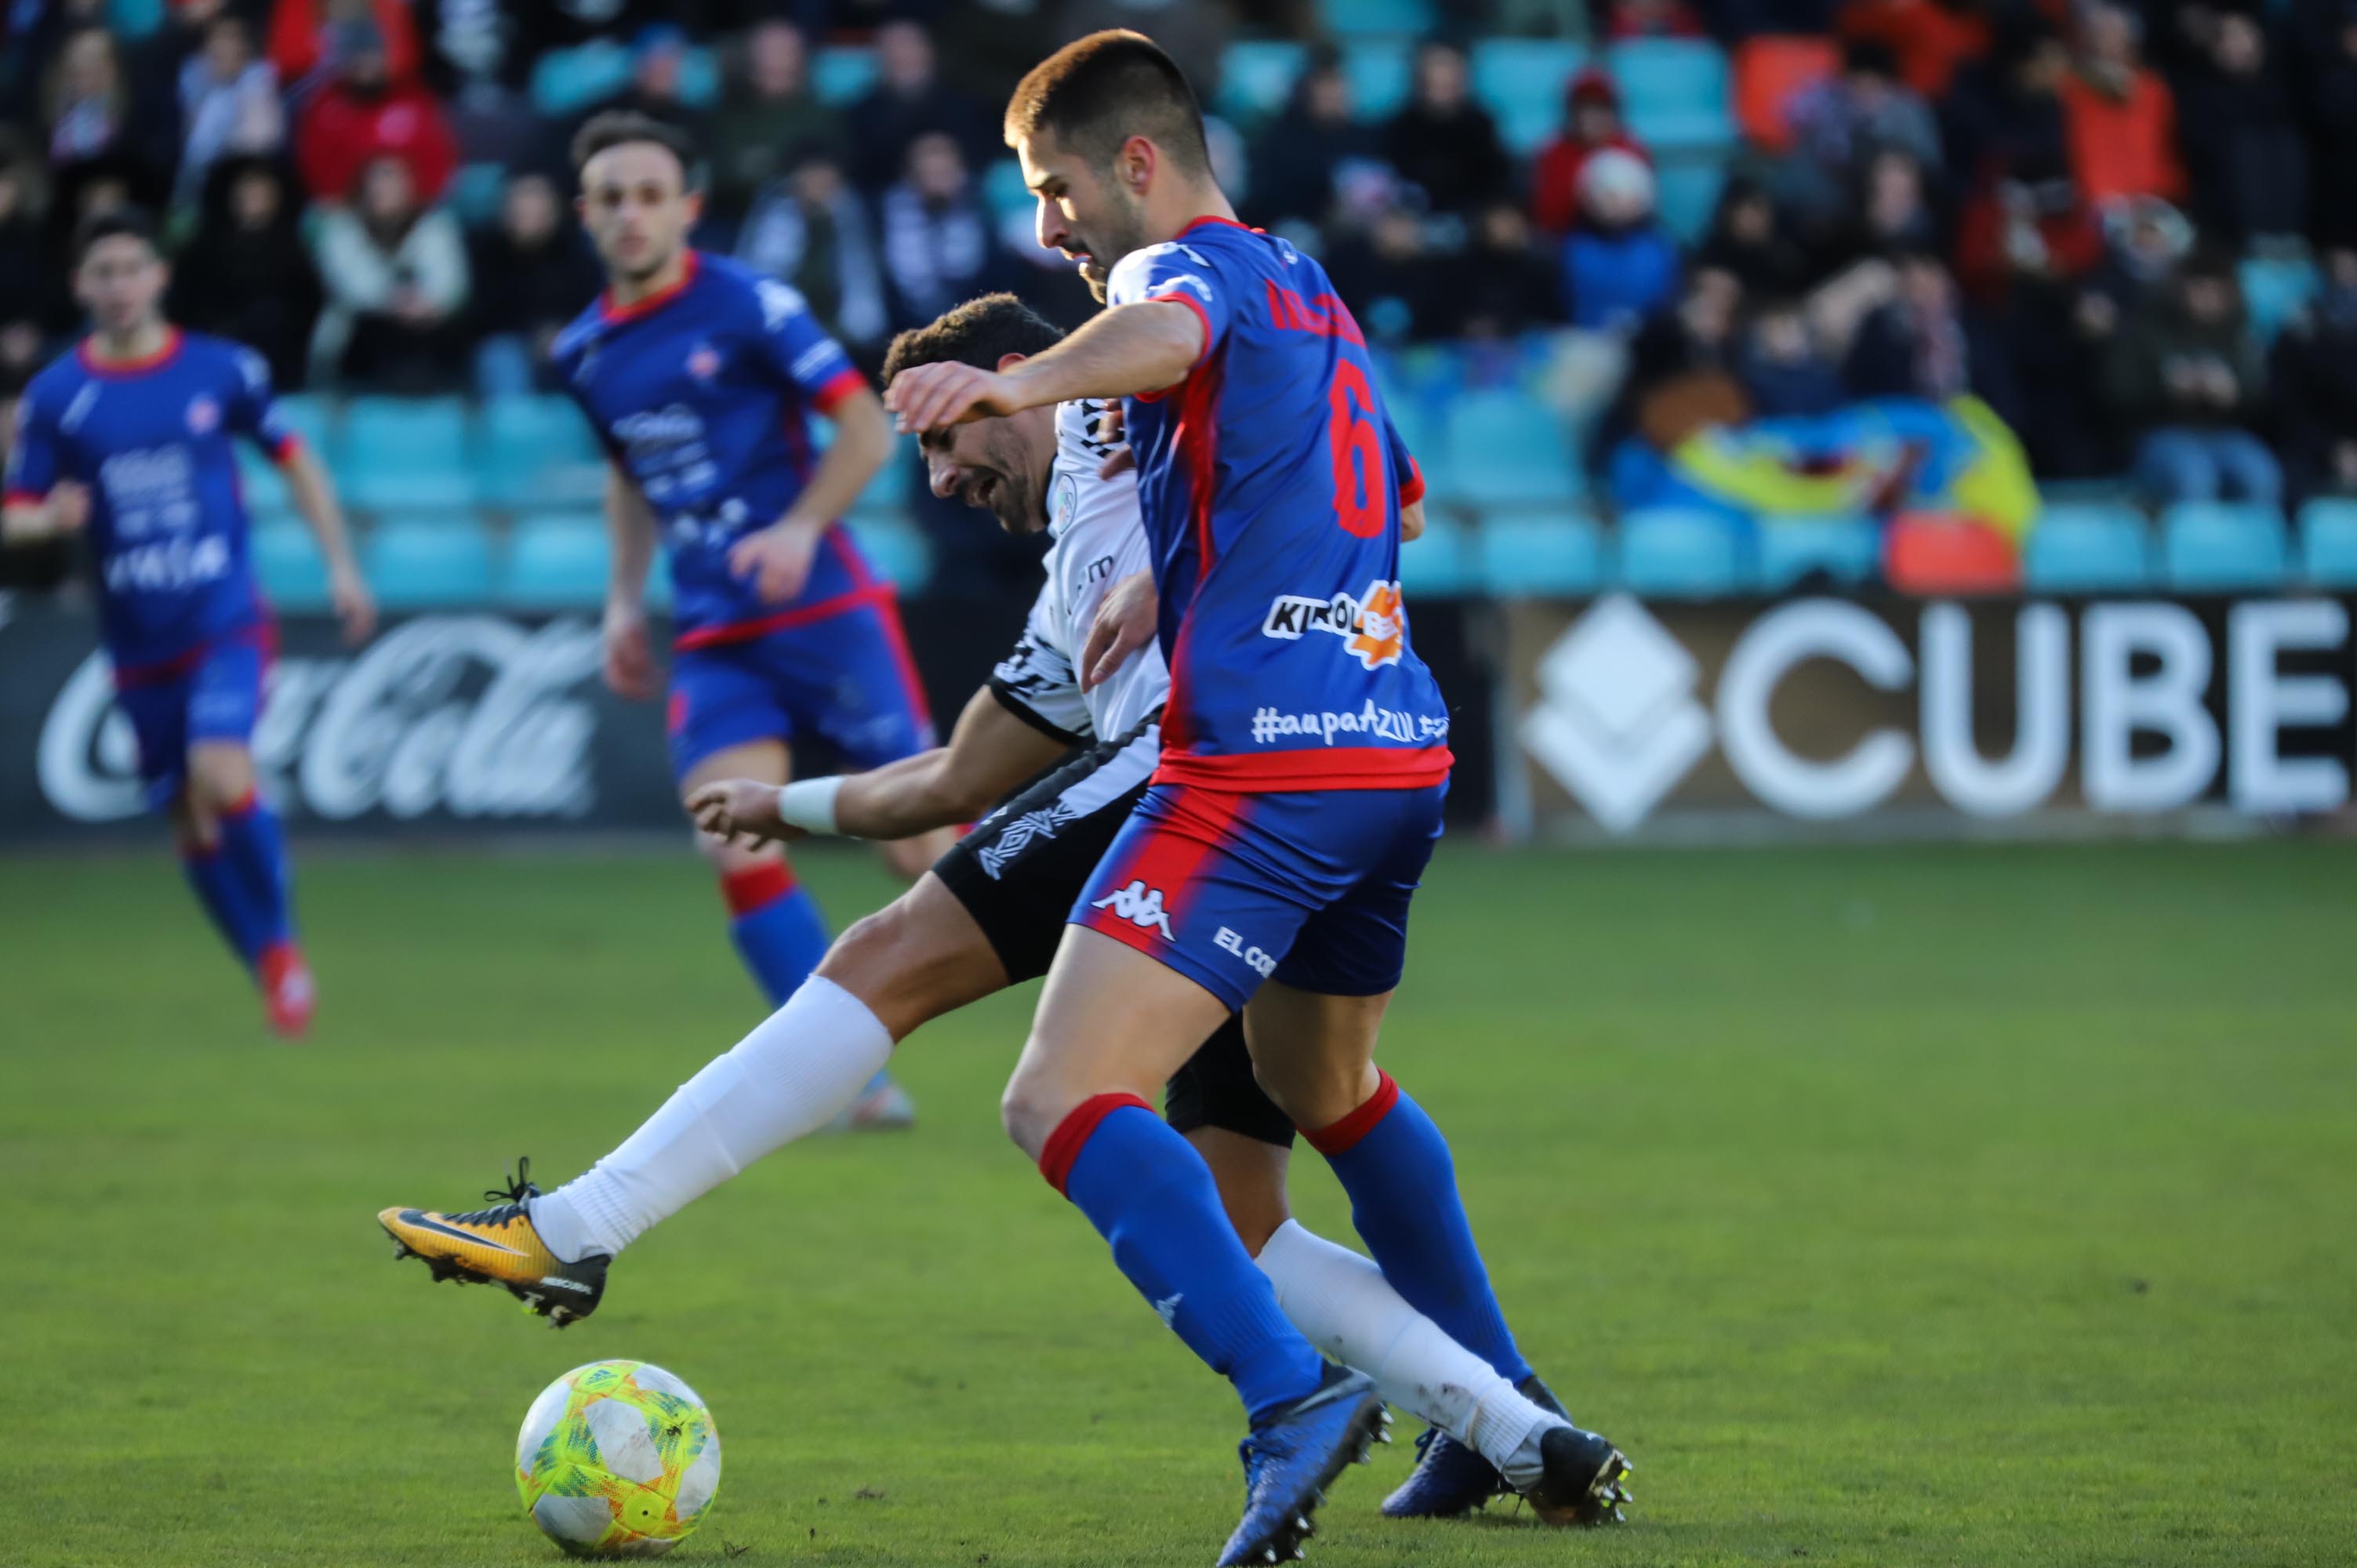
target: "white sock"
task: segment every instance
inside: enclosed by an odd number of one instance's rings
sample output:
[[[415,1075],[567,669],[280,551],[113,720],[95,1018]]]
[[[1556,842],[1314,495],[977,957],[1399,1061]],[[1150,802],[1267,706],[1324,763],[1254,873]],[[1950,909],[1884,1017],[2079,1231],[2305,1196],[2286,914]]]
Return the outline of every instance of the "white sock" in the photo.
[[[848,1106],[888,1060],[894,1047],[888,1032],[866,1004],[833,982],[815,975],[806,980],[783,1006],[683,1085],[623,1144],[581,1176],[533,1202],[530,1215],[545,1245],[558,1257],[571,1262],[589,1253],[617,1254],[644,1231],[772,1151],[820,1129]]]
[[[1561,1420],[1521,1395],[1504,1377],[1404,1300],[1372,1262],[1289,1220],[1275,1232],[1255,1261],[1273,1283],[1281,1309],[1300,1332],[1329,1358],[1371,1375],[1386,1402],[1402,1407],[1470,1445],[1520,1486],[1536,1480],[1538,1437]]]

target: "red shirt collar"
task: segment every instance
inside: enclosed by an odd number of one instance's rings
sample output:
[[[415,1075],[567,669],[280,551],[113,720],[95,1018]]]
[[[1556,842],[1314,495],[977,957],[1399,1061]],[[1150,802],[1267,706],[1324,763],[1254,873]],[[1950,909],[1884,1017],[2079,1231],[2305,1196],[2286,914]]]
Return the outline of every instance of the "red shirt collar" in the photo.
[[[1245,224],[1235,219],[1207,214],[1191,219],[1178,232],[1178,237],[1182,237],[1195,229],[1207,224],[1220,224],[1245,230],[1250,232],[1260,233],[1265,231]]]
[[[617,305],[612,299],[610,288],[600,295],[599,306],[601,318],[610,323],[638,318],[665,306],[683,293],[695,280],[700,269],[700,252],[691,248],[686,252],[682,275],[676,283],[628,305]]]
[[[85,370],[102,376],[136,376],[160,368],[176,358],[183,346],[183,333],[176,327],[169,327],[162,347],[153,353],[135,360],[115,360],[101,359],[93,350],[94,336],[84,338],[77,349],[77,354]]]

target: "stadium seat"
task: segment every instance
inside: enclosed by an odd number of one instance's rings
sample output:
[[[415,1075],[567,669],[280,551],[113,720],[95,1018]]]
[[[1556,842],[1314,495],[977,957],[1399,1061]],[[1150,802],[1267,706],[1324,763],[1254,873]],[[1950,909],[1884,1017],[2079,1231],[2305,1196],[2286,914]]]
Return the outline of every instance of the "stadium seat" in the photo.
[[[1721,148],[1732,143],[1735,134],[1727,59],[1715,44],[1697,39],[1644,38],[1615,45],[1609,54],[1609,68],[1621,90],[1626,113],[1634,135],[1658,154]]]
[[[503,199],[508,171],[500,165],[488,162],[465,164],[457,170],[445,192],[444,201],[463,226],[469,229],[487,228],[497,221]]]
[[[2169,507],[2161,517],[2162,576],[2169,586],[2187,592],[2227,592],[2279,587],[2289,574],[2286,530],[2280,515],[2272,509],[2240,504],[2184,502]]]
[[[465,404],[456,398],[370,397],[352,399],[346,411],[336,477],[341,495],[354,506],[377,511],[468,507],[475,501],[476,487],[469,461],[468,426]]]
[[[715,52],[705,46],[689,46],[682,53],[679,90],[681,102],[692,109],[708,110],[718,102],[722,87],[720,67]]]
[[[249,512],[257,515],[285,513],[292,503],[284,477],[276,465],[264,451],[242,440],[235,447],[241,496]]]
[[[1733,596],[1746,587],[1735,523],[1719,514],[1703,510],[1661,509],[1632,511],[1620,519],[1618,585],[1639,596],[1674,599],[1700,599]]]
[[[1688,156],[1666,163],[1657,169],[1657,209],[1663,222],[1681,243],[1692,245],[1703,237],[1715,216],[1727,175],[1726,165],[1718,159]]]
[[[1534,398],[1511,391],[1485,391],[1468,393],[1454,400],[1448,407],[1446,446],[1455,495],[1478,506],[1565,503],[1577,499],[1581,489],[1571,430],[1562,417]]]
[[[490,532],[473,513],[439,514],[389,518],[369,533],[362,551],[365,573],[380,603],[392,610],[477,605],[489,599],[494,585],[493,554]]]
[[[529,515],[517,521],[500,578],[499,597],[502,603],[526,609],[596,608],[602,605],[608,587],[609,552],[605,520],[598,512]]]
[[[1480,576],[1491,593],[1505,598],[1590,595],[1601,589],[1605,577],[1602,532],[1595,519],[1582,512],[1566,512],[1543,516],[1492,517],[1484,521],[1479,543]]]
[[[310,612],[327,609],[330,603],[327,565],[307,527],[290,517],[277,517],[257,521],[251,537],[251,558],[266,600],[282,611]]]
[[[2069,595],[2132,592],[2147,587],[2151,580],[2150,550],[2143,515],[2128,505],[2065,504],[2049,506],[2033,526],[2024,548],[2024,582],[2031,592]]]
[[[839,107],[849,105],[865,97],[877,82],[880,70],[873,49],[851,47],[828,47],[817,50],[811,77],[816,96],[823,102]]]
[[[859,514],[897,513],[908,507],[916,487],[927,483],[925,466],[912,440],[896,437],[876,476],[854,501],[852,510]]]
[[[1318,0],[1319,21],[1326,35],[1347,40],[1369,37],[1403,36],[1420,37],[1434,29],[1437,11],[1432,0]]]
[[[2263,345],[2271,343],[2283,327],[2309,305],[2319,287],[2319,276],[2313,263],[2303,258],[2254,257],[2242,260],[2237,270],[2252,329]]]
[[[596,499],[602,492],[606,467],[593,435],[576,406],[560,393],[496,398],[484,404],[479,420],[479,476],[485,497],[496,504],[514,506],[571,504]]]
[[[1764,592],[1781,593],[1815,578],[1827,578],[1842,585],[1855,585],[1873,580],[1878,573],[1882,531],[1873,519],[1830,517],[1762,520],[1758,532],[1759,579]]]
[[[1929,597],[2019,592],[2022,583],[2021,553],[2016,541],[1995,527],[1973,519],[1919,513],[1896,516],[1885,530],[1882,570],[1885,585],[1897,593]]]
[[[339,455],[335,443],[339,431],[334,406],[315,393],[285,393],[275,399],[275,409],[280,419],[322,462],[333,464]]]
[[[620,92],[630,81],[631,66],[629,51],[611,40],[598,39],[571,48],[554,50],[539,59],[532,73],[531,94],[535,108],[546,118],[568,121],[598,102]]]
[[[921,590],[931,579],[933,564],[930,544],[917,526],[899,517],[866,515],[853,518],[847,525],[860,550],[877,574],[905,594]]]
[[[2342,589],[2357,587],[2357,501],[2335,499],[2317,499],[2307,503],[2300,512],[2302,544],[2301,573],[2306,581],[2316,586]]]
[[[1424,535],[1401,546],[1399,572],[1404,594],[1413,602],[1416,597],[1450,597],[1480,587],[1478,555],[1465,526],[1447,517],[1428,516]]]
[[[1306,51],[1301,44],[1287,40],[1242,40],[1230,43],[1222,52],[1220,86],[1215,106],[1222,114],[1248,124],[1276,116],[1285,110],[1306,59]]]
[[[1560,129],[1566,118],[1566,85],[1585,62],[1585,52],[1577,45],[1555,40],[1490,38],[1475,44],[1470,59],[1472,90],[1495,118],[1502,139],[1517,156],[1529,156]]]
[[[1734,59],[1734,98],[1737,121],[1747,138],[1765,151],[1780,153],[1790,149],[1792,135],[1786,113],[1792,99],[1812,86],[1838,73],[1841,64],[1840,46],[1829,37],[1760,36],[1749,38],[1738,47]]]
[[[1387,119],[1404,107],[1411,92],[1413,47],[1404,42],[1374,42],[1361,40],[1347,45],[1343,57],[1343,69],[1350,84],[1356,117],[1365,122]]]

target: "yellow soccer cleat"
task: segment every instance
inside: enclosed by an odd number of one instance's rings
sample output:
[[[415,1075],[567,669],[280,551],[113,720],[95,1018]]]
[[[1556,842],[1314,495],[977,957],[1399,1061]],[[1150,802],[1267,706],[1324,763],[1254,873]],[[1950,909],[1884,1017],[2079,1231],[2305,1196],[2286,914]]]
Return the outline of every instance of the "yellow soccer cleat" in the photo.
[[[610,1259],[597,1253],[569,1263],[555,1257],[542,1240],[529,1215],[528,1200],[540,1195],[528,1179],[529,1161],[522,1158],[507,1189],[488,1189],[484,1197],[500,1201],[490,1208],[454,1215],[416,1208],[389,1208],[378,1214],[379,1222],[394,1241],[396,1259],[414,1256],[425,1262],[436,1282],[498,1283],[559,1328],[593,1313],[601,1300]]]

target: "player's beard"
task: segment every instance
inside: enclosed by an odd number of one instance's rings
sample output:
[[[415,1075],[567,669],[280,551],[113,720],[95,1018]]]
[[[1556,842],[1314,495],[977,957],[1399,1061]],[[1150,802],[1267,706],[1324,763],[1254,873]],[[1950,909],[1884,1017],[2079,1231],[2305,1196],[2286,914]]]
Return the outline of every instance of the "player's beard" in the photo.
[[[1042,531],[1046,522],[1038,489],[1026,464],[1022,442],[996,431],[985,441],[984,450],[990,467],[977,475],[978,482],[970,482],[963,499],[967,503],[986,508],[1007,533],[1020,538]]]
[[[1098,234],[1086,247],[1089,256],[1080,264],[1080,273],[1094,299],[1101,304],[1106,302],[1111,271],[1124,257],[1146,246],[1145,202],[1125,193],[1108,178],[1109,209]]]

